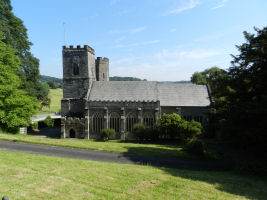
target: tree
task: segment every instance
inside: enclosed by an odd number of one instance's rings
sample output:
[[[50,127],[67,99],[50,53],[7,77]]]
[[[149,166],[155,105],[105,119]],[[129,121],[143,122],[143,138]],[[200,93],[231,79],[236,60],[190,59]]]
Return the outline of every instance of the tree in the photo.
[[[246,147],[250,147],[250,150],[260,152],[264,149],[267,142],[267,88],[267,83],[266,79],[267,75],[267,26],[261,30],[256,28],[255,29],[257,35],[244,32],[246,42],[239,46],[236,46],[241,54],[233,56],[232,66],[229,70],[228,74],[230,78],[226,84],[227,88],[226,103],[224,112],[226,117],[224,122],[223,131],[223,136],[238,146]]]
[[[196,72],[192,75],[191,80],[192,83],[199,84],[208,84],[210,87],[212,95],[215,99],[215,103],[216,102],[216,98],[223,96],[224,90],[224,83],[227,78],[227,72],[224,70],[217,67],[212,67],[208,69],[207,69],[202,72]]]
[[[12,7],[10,1],[11,0],[0,0],[0,30],[2,31],[3,39],[2,41],[6,44],[11,46],[16,50],[16,54],[20,60],[20,69],[16,72],[19,76],[22,81],[20,85],[20,88],[28,92],[29,95],[35,97],[40,101],[44,101],[42,100],[49,97],[44,94],[39,94],[45,91],[44,89],[40,89],[44,86],[40,82],[39,64],[39,60],[32,55],[30,51],[30,47],[32,44],[28,39],[27,30],[23,24],[23,21],[15,16],[12,11]]]
[[[36,112],[38,106],[36,98],[28,96],[26,92],[20,89],[21,81],[17,74],[19,70],[20,60],[16,55],[16,51],[11,47],[7,45],[1,40],[3,38],[0,34],[0,122],[1,126],[8,129],[12,129],[22,125],[28,125],[30,121],[30,117]]]

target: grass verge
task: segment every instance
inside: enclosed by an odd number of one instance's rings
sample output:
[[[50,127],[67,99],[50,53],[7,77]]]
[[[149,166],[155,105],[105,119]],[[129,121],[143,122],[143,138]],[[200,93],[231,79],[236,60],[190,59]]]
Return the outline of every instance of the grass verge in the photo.
[[[121,199],[151,199],[155,200],[160,199],[170,199],[205,200],[209,199],[222,200],[230,200],[265,199],[267,195],[267,185],[266,181],[251,177],[246,177],[232,174],[228,172],[206,172],[179,170],[164,168],[158,168],[147,166],[98,162],[64,158],[35,155],[23,153],[0,151],[0,197],[5,195],[14,200],[35,199]]]

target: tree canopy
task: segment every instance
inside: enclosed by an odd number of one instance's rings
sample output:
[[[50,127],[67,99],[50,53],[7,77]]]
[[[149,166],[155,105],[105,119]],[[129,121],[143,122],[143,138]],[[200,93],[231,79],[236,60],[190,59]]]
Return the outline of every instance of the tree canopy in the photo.
[[[216,114],[213,115],[212,122],[216,124],[216,130],[223,138],[237,146],[250,149],[251,151],[260,152],[264,149],[267,142],[267,83],[266,79],[267,75],[267,27],[260,29],[255,28],[256,34],[252,34],[244,32],[246,42],[240,45],[236,46],[240,53],[239,55],[232,55],[233,61],[231,62],[232,66],[226,71],[216,68],[211,68],[201,72],[194,73],[191,79],[193,83],[202,84],[210,84],[212,90],[212,94],[215,99]]]
[[[30,117],[36,112],[38,106],[37,102],[35,98],[27,95],[26,91],[19,89],[20,85],[21,85],[21,81],[17,73],[19,71],[20,59],[16,56],[16,52],[13,48],[1,41],[2,37],[0,35],[0,123],[4,128],[11,129],[15,128],[22,125],[28,125],[30,121]]]
[[[0,28],[3,37],[1,41],[8,45],[9,45],[16,50],[16,54],[20,60],[20,66],[18,71],[16,72],[19,76],[22,82],[21,83],[20,88],[28,92],[28,94],[32,96],[37,98],[41,102],[47,100],[48,96],[48,91],[45,91],[45,89],[40,81],[39,64],[39,60],[32,55],[30,51],[30,47],[32,44],[28,39],[27,30],[23,24],[23,21],[17,17],[13,14],[11,5],[10,0],[0,0]]]

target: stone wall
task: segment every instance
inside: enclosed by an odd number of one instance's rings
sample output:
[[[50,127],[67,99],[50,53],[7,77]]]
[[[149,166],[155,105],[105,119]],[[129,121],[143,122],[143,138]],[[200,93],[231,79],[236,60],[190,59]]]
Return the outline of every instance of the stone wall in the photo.
[[[97,114],[97,115],[102,117],[103,115],[103,128],[111,128],[109,119],[110,121],[111,114],[115,115],[114,114],[119,116],[120,122],[120,127],[119,134],[116,135],[119,136],[123,136],[124,133],[127,132],[127,126],[126,122],[129,115],[136,116],[136,123],[143,123],[143,116],[150,114],[154,118],[155,122],[159,119],[159,102],[144,102],[140,101],[134,102],[109,102],[97,101],[93,101],[91,102],[87,102],[87,106],[85,107],[89,108],[89,109],[87,113],[87,117],[89,120],[88,135],[89,133],[88,138],[98,138],[99,134],[94,132],[93,128],[94,124],[93,120],[95,115]]]

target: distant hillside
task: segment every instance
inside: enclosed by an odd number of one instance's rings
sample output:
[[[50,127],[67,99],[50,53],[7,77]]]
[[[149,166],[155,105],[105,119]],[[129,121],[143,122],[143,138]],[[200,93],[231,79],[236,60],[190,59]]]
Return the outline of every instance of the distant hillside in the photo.
[[[49,81],[51,81],[62,84],[62,79],[60,78],[50,77],[52,76],[41,75],[41,82],[46,83]]]
[[[49,76],[41,75],[41,82],[43,83],[47,83],[51,89],[63,88],[62,87],[62,79]]]
[[[191,83],[191,81],[181,80],[183,81],[161,81],[161,83],[178,83],[176,84],[185,83]]]
[[[125,77],[113,76],[115,77],[110,77],[110,81],[148,81],[145,79],[141,79],[134,77]]]
[[[57,78],[49,76],[41,75],[41,82],[46,83],[50,86],[50,88],[54,89],[58,88],[62,88],[62,80],[61,78]],[[110,77],[110,81],[147,81],[146,79],[142,79],[134,77],[125,77],[113,76],[115,77]],[[192,83],[189,81],[182,80],[184,81],[159,81],[157,82],[166,83]]]

